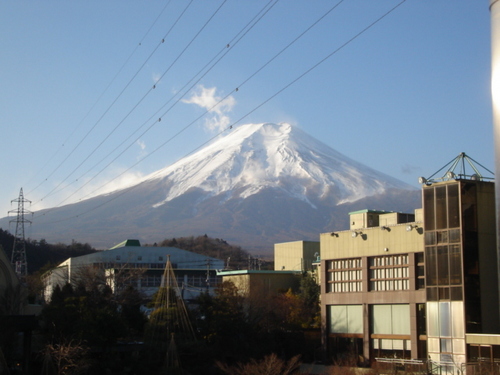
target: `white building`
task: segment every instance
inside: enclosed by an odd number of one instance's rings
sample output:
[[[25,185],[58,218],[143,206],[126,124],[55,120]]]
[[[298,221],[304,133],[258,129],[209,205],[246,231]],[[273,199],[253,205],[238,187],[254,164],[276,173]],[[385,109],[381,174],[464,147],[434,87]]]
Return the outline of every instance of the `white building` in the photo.
[[[119,288],[131,285],[147,296],[152,296],[158,289],[161,283],[167,260],[169,258],[176,275],[177,283],[185,299],[189,300],[194,298],[204,291],[212,292],[221,279],[216,274],[216,270],[224,269],[224,261],[173,247],[141,246],[139,240],[128,240],[115,246],[111,249],[77,257],[69,258],[60,264],[54,269],[46,273],[43,278],[45,286],[45,299],[50,300],[52,292],[57,285],[61,287],[68,283],[75,283],[80,282],[101,284],[106,283],[115,291]]]

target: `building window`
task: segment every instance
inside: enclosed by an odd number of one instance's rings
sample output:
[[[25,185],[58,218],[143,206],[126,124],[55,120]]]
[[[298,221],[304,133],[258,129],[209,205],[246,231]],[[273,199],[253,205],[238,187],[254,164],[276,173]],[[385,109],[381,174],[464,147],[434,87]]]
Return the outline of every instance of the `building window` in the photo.
[[[407,304],[394,304],[390,305],[371,305],[371,327],[370,338],[372,342],[372,346],[375,351],[375,356],[380,357],[410,358],[411,354],[410,335],[411,331],[410,322],[410,306]]]
[[[328,272],[327,276],[328,284],[328,292],[338,293],[357,292],[362,292],[362,258],[349,258],[351,259],[334,260],[327,262],[328,266]]]
[[[462,236],[460,224],[459,184],[448,184],[450,185],[424,188],[424,197],[425,235],[425,252],[427,297],[428,301],[449,300],[454,301],[463,300],[462,289],[464,281],[462,275],[463,270],[461,244]],[[474,206],[473,202],[467,202],[464,197],[461,205],[468,207]],[[470,259],[463,264],[470,264],[474,267],[474,261]],[[468,256],[474,253],[468,244]]]
[[[141,286],[144,287],[159,287],[161,284],[162,276],[160,275],[146,275],[141,278]]]
[[[423,252],[415,253],[416,257],[416,274],[417,278],[416,283],[416,289],[424,289],[425,287],[425,269],[424,254]]]
[[[363,305],[328,305],[327,309],[329,329],[329,334],[363,334]]]
[[[426,275],[426,286],[433,289],[427,291],[428,300],[433,301],[442,300],[463,300],[462,291],[463,280],[462,275],[462,257],[460,244],[450,244],[448,245],[445,244],[437,246],[426,246],[425,251],[425,255],[426,267],[425,271]]]
[[[370,281],[370,291],[377,291],[409,290],[409,259],[407,254],[403,254],[401,255],[379,256],[369,258],[370,270],[369,269]]]
[[[410,324],[410,306],[407,304],[389,304],[385,305],[371,305],[372,335],[386,335],[386,338],[392,338],[388,335],[405,335],[409,336],[411,331]],[[397,337],[400,339],[409,339],[409,337]]]

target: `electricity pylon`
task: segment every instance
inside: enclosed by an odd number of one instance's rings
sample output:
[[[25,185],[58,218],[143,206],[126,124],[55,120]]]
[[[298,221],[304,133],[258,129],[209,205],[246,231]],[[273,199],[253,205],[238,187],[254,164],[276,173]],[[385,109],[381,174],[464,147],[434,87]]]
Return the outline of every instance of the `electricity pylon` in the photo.
[[[24,203],[29,202],[31,205],[31,201],[24,198],[22,187],[20,190],[19,198],[11,201],[11,205],[14,202],[18,203],[18,209],[9,211],[9,213],[17,213],[17,218],[9,221],[11,223],[16,222],[16,229],[11,259],[11,263],[18,277],[23,280],[27,275],[27,262],[25,240],[24,224],[28,223],[32,224],[30,220],[25,219],[25,214],[32,214],[32,211],[25,210]]]

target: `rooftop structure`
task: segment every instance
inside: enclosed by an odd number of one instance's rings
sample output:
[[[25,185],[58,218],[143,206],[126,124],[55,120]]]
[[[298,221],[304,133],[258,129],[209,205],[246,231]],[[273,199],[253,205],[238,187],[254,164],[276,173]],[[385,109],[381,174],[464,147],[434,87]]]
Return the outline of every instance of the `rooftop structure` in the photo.
[[[319,257],[319,250],[320,252],[319,242],[315,241],[294,241],[292,242],[279,243],[274,245],[274,266],[276,271],[312,271],[312,265]]]
[[[248,296],[258,296],[263,297],[270,293],[275,293],[281,291],[285,291],[289,289],[297,289],[299,284],[299,279],[297,276],[301,273],[296,271],[283,271],[261,270],[235,270],[233,271],[220,271],[216,274],[222,277],[223,282],[228,281],[232,282],[238,290],[239,292]]]
[[[163,272],[165,268],[168,255],[176,274],[177,282],[184,294],[184,298],[189,299],[194,298],[203,291],[211,292],[221,279],[216,274],[216,269],[224,269],[224,261],[173,247],[141,246],[138,240],[128,240],[107,250],[78,257],[69,258],[60,264],[54,269],[45,274],[44,278],[46,299],[49,299],[55,285],[61,286],[65,284],[78,282],[91,271],[95,273],[95,277],[99,277],[115,290],[126,285],[131,285],[148,296],[152,296],[158,289],[161,284]]]
[[[500,339],[498,280],[495,227],[494,184],[483,178],[450,175],[448,179],[426,180],[422,185],[423,208],[410,214],[368,210],[352,212],[350,230],[320,234],[321,262],[321,300],[324,349],[330,359],[353,353],[367,363],[386,358],[402,360],[429,359],[445,374],[465,370],[466,364],[484,357],[498,358]]]

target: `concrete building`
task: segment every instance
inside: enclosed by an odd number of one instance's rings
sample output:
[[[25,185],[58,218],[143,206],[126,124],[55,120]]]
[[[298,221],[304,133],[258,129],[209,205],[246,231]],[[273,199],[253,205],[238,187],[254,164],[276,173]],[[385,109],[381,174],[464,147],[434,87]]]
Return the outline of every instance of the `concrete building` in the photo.
[[[45,299],[49,299],[56,285],[62,286],[68,283],[74,283],[90,277],[99,279],[111,286],[113,290],[130,284],[147,296],[151,296],[159,289],[167,260],[169,257],[175,272],[178,286],[180,287],[184,298],[188,300],[196,297],[202,292],[207,291],[212,292],[222,279],[216,275],[216,270],[224,268],[225,261],[172,247],[141,246],[138,240],[127,240],[107,250],[78,257],[70,258],[60,264],[54,269],[46,273],[43,278],[45,286]]]
[[[424,232],[425,236],[426,300],[428,355],[432,360],[447,363],[462,363],[475,360],[479,357],[474,352],[472,334],[500,334],[499,316],[498,263],[496,251],[495,199],[493,183],[473,180],[452,181],[423,186]]]
[[[421,217],[420,211],[412,215],[401,215],[392,212],[366,210],[350,213],[351,230],[320,234],[322,279],[321,290],[322,319],[325,323],[324,330],[324,341],[329,357],[340,356],[353,353],[367,360],[384,355],[392,356],[397,355],[401,358],[421,358],[426,352],[424,339],[419,348],[419,332],[418,321],[425,313],[425,289],[423,267],[424,245],[422,223],[418,221],[407,222],[408,218]],[[381,221],[389,225],[378,226]]]
[[[299,286],[301,273],[315,271],[313,265],[318,261],[320,249],[319,242],[309,241],[292,241],[294,242],[278,243],[274,245],[274,270],[226,270],[218,272],[218,275],[222,277],[224,281],[229,281],[233,283],[241,293],[250,296],[287,291],[288,289],[297,290]]]
[[[294,242],[279,243],[274,245],[274,269],[277,271],[311,271],[313,268],[313,263],[316,262],[319,257],[320,247],[318,241],[292,241]]]
[[[422,192],[423,209],[411,214],[366,210],[350,213],[350,230],[320,234],[322,284],[321,306],[323,325],[323,345],[329,359],[338,358],[352,353],[366,363],[374,362],[377,358],[418,359],[430,360],[444,373],[464,372],[468,363],[484,358],[500,358],[498,277],[496,243],[494,184],[477,178],[459,178],[451,174],[449,179],[437,182],[424,181]]]
[[[239,292],[247,296],[264,296],[270,293],[274,293],[282,291],[286,291],[290,288],[294,290],[298,289],[300,272],[294,271],[282,271],[260,270],[234,270],[232,271],[219,271],[217,274],[222,277],[223,282],[228,281],[233,283]]]

